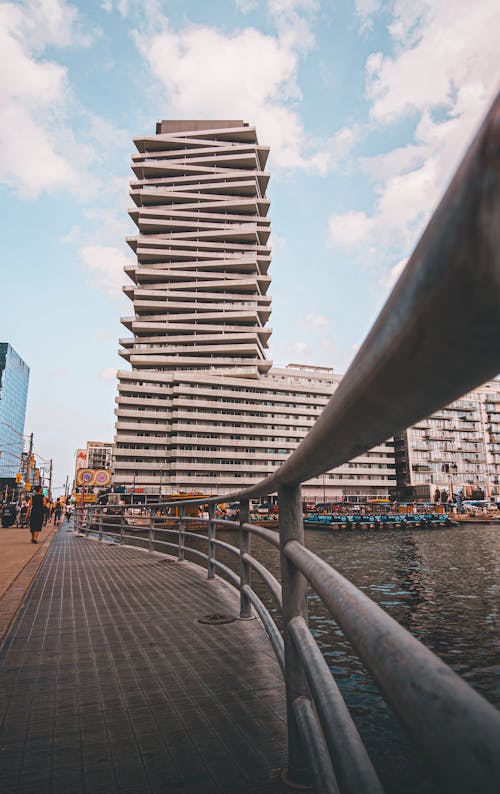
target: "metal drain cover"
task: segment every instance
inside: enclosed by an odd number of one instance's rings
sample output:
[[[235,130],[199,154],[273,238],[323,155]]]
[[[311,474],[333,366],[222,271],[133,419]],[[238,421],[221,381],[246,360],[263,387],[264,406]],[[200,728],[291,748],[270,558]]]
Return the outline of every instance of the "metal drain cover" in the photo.
[[[222,614],[215,613],[198,618],[198,622],[203,624],[216,625],[226,624],[234,622],[237,619],[233,616]]]

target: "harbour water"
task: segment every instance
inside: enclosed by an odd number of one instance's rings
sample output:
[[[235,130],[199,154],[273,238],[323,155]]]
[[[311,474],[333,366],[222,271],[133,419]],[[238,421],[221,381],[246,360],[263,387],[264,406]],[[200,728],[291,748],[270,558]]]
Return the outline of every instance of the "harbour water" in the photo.
[[[334,532],[306,530],[306,545],[350,580],[437,654],[490,702],[500,707],[500,644],[498,614],[500,586],[500,526],[463,524],[458,527],[438,529]],[[317,596],[309,593],[309,615],[310,625],[344,696],[388,794],[437,794],[438,790],[429,780],[425,769],[412,750],[400,724],[381,698],[375,685]],[[252,539],[252,553],[279,577],[279,560],[277,551],[258,539]],[[253,584],[260,596],[272,607],[265,590],[254,574]],[[218,537],[230,543],[235,543],[235,533],[218,533]],[[234,566],[234,559],[220,552],[217,557]]]

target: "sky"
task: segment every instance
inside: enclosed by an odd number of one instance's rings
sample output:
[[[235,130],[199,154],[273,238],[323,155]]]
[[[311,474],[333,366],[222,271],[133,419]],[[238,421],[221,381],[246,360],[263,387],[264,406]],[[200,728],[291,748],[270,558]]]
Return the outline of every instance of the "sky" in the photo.
[[[323,365],[345,372],[394,284],[499,87],[498,34],[500,30],[499,0],[259,0],[86,0],[29,0],[0,4],[0,198],[3,235],[0,293],[0,340],[9,342],[32,369],[25,431],[34,433],[35,453],[54,460],[54,486],[60,490],[68,473],[72,479],[75,450],[90,440],[113,441],[116,370],[129,367],[117,354],[119,336],[127,336],[119,317],[131,314],[131,304],[122,294],[123,266],[134,260],[124,238],[137,232],[127,214],[133,136],[152,134],[161,118],[241,118],[257,127],[259,141],[272,147],[269,162],[273,257],[271,268],[273,309],[270,357],[280,366],[289,362]]]

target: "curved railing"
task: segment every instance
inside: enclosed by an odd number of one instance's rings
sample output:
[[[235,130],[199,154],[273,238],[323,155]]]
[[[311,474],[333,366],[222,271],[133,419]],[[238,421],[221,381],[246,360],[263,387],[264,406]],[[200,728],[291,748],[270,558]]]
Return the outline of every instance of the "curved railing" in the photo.
[[[347,792],[351,794],[375,794],[383,790],[350,714],[307,624],[306,587],[309,582],[345,635],[427,761],[443,792],[497,792],[500,778],[500,714],[423,645],[352,584],[304,547],[301,483],[346,462],[444,406],[500,372],[500,102],[497,98],[386,304],[345,377],[312,430],[286,462],[268,479],[237,493],[197,501],[209,505],[206,535],[186,531],[186,521],[203,523],[205,519],[185,516],[186,501],[175,504],[179,514],[170,527],[155,511],[165,509],[165,504],[152,509],[147,523],[132,530],[124,511],[110,523],[106,508],[82,508],[76,517],[79,530],[147,544],[151,550],[175,551],[180,561],[187,553],[207,564],[209,579],[219,570],[240,592],[240,617],[249,618],[253,607],[262,620],[284,674],[287,702],[290,780],[299,783],[309,776],[316,792]],[[279,533],[248,523],[249,499],[278,492]],[[281,584],[251,554],[250,536],[257,535],[281,551]],[[282,614],[283,636],[252,586],[252,571],[262,579]],[[214,515],[216,502],[240,501],[240,522],[223,522]],[[218,525],[239,528],[239,548],[216,538]],[[217,559],[216,548],[222,548],[240,558],[239,576]],[[186,546],[187,535],[207,540],[207,553]],[[138,542],[137,528],[148,536]]]

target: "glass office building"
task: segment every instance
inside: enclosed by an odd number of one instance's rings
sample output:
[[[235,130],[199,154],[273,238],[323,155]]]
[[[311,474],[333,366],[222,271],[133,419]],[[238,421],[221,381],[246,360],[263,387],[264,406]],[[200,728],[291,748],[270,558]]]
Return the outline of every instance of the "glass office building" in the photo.
[[[0,342],[0,478],[13,478],[20,471],[27,397],[29,378],[29,367],[9,344],[5,342]]]

